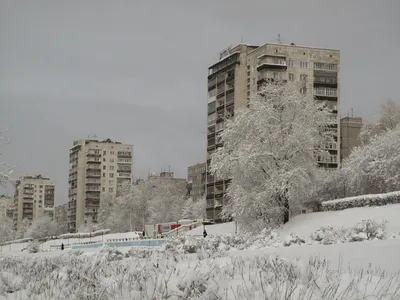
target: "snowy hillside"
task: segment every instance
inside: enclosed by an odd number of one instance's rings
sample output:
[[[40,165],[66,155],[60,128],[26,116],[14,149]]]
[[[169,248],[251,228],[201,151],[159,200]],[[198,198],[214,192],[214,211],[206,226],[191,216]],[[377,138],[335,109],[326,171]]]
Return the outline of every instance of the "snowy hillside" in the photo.
[[[285,224],[278,230],[279,234],[283,237],[290,235],[292,233],[296,233],[303,237],[308,237],[316,230],[323,226],[331,226],[335,228],[350,227],[362,219],[368,219],[376,221],[381,221],[385,218],[388,222],[387,227],[387,231],[389,234],[396,233],[400,233],[400,204],[389,205],[376,207],[365,207],[348,209],[340,211],[331,211],[305,214],[299,215],[292,218],[289,223]],[[209,235],[226,234],[235,234],[235,222],[226,223],[211,225],[206,225],[206,230]],[[187,233],[188,235],[201,236],[203,232],[203,226],[192,230]],[[238,232],[240,232],[240,228],[238,228]]]

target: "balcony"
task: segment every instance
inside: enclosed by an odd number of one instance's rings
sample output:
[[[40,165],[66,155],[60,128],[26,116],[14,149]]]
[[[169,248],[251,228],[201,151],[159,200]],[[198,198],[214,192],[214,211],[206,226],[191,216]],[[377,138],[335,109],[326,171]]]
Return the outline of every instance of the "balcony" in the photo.
[[[132,164],[132,160],[127,160],[129,161],[123,160],[118,159],[117,163],[120,164]]]
[[[323,100],[328,99],[332,99],[337,98],[337,89],[331,88],[326,88],[320,87],[314,89],[314,96],[316,96],[318,100],[319,99]]]
[[[287,68],[286,60],[284,57],[266,56],[265,57],[265,58],[261,60],[258,66],[256,67],[257,71],[265,70],[269,69],[276,70],[286,70]]]
[[[95,193],[100,192],[100,185],[95,185],[90,186],[86,186],[85,191],[88,192],[93,192]]]
[[[132,158],[132,153],[128,152],[118,152],[117,156],[123,158]]]
[[[86,172],[86,178],[100,178],[101,176],[101,172]]]
[[[318,77],[314,76],[314,80],[313,84],[315,88],[322,87],[337,88],[338,84],[337,83],[337,78],[335,77]]]
[[[88,152],[87,155],[87,157],[101,157],[101,156],[100,152],[95,153],[97,152]],[[75,160],[77,159],[72,159]]]
[[[209,90],[213,89],[216,85],[216,78],[212,78],[214,79],[210,79],[208,82],[208,90]]]
[[[91,164],[87,164],[87,168],[85,169],[90,170],[99,170],[101,169],[99,165],[100,164],[96,164],[90,163]]]
[[[317,72],[317,73],[321,72],[330,72],[330,73],[334,72],[338,72],[338,66],[337,64],[323,63],[318,62],[314,62],[313,66],[314,72],[314,73]]]
[[[99,158],[95,157],[88,157],[87,161],[89,165],[90,164],[101,164],[101,162]]]

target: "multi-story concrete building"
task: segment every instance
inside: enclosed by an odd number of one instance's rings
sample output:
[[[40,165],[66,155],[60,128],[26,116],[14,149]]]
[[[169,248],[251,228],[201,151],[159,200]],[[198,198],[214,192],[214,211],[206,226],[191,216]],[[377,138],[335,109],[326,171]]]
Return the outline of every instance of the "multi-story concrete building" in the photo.
[[[205,193],[206,171],[206,164],[205,162],[203,163],[199,163],[188,167],[188,191],[190,198],[191,196],[193,200],[196,200],[202,197]]]
[[[339,86],[340,54],[338,50],[307,47],[303,46],[278,44],[267,44],[259,46],[240,44],[229,48],[220,53],[219,60],[209,67],[208,78],[207,163],[207,170],[209,170],[210,156],[222,144],[219,134],[224,128],[227,119],[234,116],[237,109],[248,104],[250,97],[256,93],[265,82],[276,80],[298,81],[301,86],[301,92],[318,101],[324,101],[329,108],[332,114],[331,130],[336,133],[336,143],[330,143],[324,146],[331,154],[327,157],[315,157],[321,166],[331,168],[339,167],[340,147],[337,138],[340,134],[339,119],[340,91]],[[219,220],[219,215],[227,199],[224,195],[230,181],[215,179],[213,175],[207,171],[207,218]]]
[[[73,146],[70,150],[69,155],[70,166],[69,169],[69,191],[68,214],[68,231],[75,232],[88,223],[97,223],[97,215],[101,200],[103,197],[117,194],[123,184],[132,182],[133,154],[133,146],[112,141],[108,139],[103,141],[95,140],[80,140],[74,141]]]
[[[14,212],[13,216],[14,226],[16,230],[21,230],[22,220],[27,219],[31,222],[45,215],[49,216],[53,219],[54,213],[55,185],[49,178],[45,178],[40,175],[35,176],[22,176],[16,183],[14,199]]]
[[[12,198],[4,195],[1,195],[0,198],[0,218],[6,217],[13,218],[13,212],[14,202]]]
[[[361,117],[352,117],[348,116],[340,119],[340,147],[341,145],[340,157],[341,161],[349,156],[353,148],[361,145],[361,141],[359,135],[361,131],[362,125],[363,127],[363,122]]]

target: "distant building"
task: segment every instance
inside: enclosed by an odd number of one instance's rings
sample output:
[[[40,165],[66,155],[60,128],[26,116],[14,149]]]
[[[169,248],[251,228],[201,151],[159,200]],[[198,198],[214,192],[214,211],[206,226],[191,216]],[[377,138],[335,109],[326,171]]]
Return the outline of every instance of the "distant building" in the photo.
[[[14,226],[16,230],[20,230],[23,219],[27,219],[31,222],[40,217],[47,215],[53,218],[54,214],[55,184],[48,178],[43,177],[40,175],[35,176],[22,176],[16,183],[14,199],[14,211],[13,216]]]
[[[160,183],[170,183],[174,185],[180,189],[187,191],[187,182],[185,178],[175,178],[174,176],[174,172],[166,171],[164,171],[159,174],[155,173],[150,174],[148,177],[149,180],[155,180],[155,182]]]
[[[0,218],[5,217],[13,218],[13,214],[14,206],[13,199],[14,198],[3,195],[1,195],[0,198]]]
[[[340,150],[341,155],[340,159],[342,161],[347,158],[350,154],[353,148],[358,146],[362,143],[359,137],[363,124],[362,117],[352,117],[348,116],[348,117],[341,118],[340,123],[340,138],[341,152]]]
[[[188,185],[188,193],[190,197],[194,200],[196,200],[200,198],[205,195],[206,177],[206,164],[205,162],[203,163],[199,163],[188,167],[188,179],[187,177]]]
[[[80,140],[74,141],[73,146],[70,150],[69,155],[70,166],[69,173],[69,191],[68,214],[68,228],[69,232],[76,232],[83,226],[89,223],[97,223],[98,210],[100,206],[101,199],[108,196],[115,196],[124,184],[131,184],[133,175],[133,145],[124,144],[108,140]]]
[[[66,204],[59,205],[54,208],[54,220],[58,223],[60,224],[64,222],[67,222],[68,208],[68,203],[64,203]]]

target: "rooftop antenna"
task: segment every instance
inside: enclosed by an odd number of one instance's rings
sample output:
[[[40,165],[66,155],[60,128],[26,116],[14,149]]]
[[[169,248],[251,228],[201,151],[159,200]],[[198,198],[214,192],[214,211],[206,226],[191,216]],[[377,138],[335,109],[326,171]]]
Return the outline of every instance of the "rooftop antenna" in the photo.
[[[278,32],[278,36],[277,40],[279,44],[282,44],[281,38],[281,34],[279,33]]]
[[[243,39],[244,40],[242,36],[241,38],[241,43],[243,43]]]
[[[169,165],[168,170],[170,173],[171,171],[171,165]]]
[[[351,117],[355,116],[354,115],[354,111],[352,107],[351,109]]]

